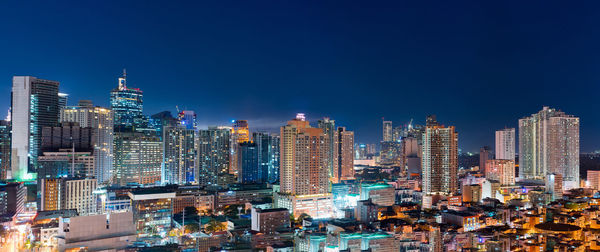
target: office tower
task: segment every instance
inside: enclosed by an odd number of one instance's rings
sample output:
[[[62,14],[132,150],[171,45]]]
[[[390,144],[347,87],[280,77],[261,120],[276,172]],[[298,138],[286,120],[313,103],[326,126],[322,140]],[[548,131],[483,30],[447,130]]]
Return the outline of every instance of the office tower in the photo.
[[[45,151],[42,155],[38,157],[38,183],[41,179],[48,178],[69,177],[90,178],[94,178],[96,173],[95,170],[95,159],[91,152],[87,151],[74,151],[71,149],[60,149],[55,151]]]
[[[115,132],[114,137],[114,170],[112,183],[118,185],[137,184],[146,185],[159,183],[161,180],[161,169],[163,154],[162,143],[158,137],[147,135],[137,132]]]
[[[403,159],[403,166],[405,167],[407,175],[412,175],[420,176],[421,172],[421,161],[419,149],[418,139],[413,136],[408,136],[402,139]]]
[[[0,180],[5,180],[10,170],[11,161],[11,122],[7,120],[0,120]]]
[[[24,212],[25,208],[25,203],[27,199],[27,189],[22,182],[9,182],[11,183],[3,184],[5,183],[0,184],[0,198],[4,199],[2,205],[0,209],[0,215],[6,217],[12,217],[17,214]]]
[[[164,162],[163,183],[174,184],[196,183],[196,165],[195,132],[195,128],[189,128],[185,125],[180,125],[176,126],[169,126],[164,128],[163,146],[164,154]]]
[[[58,93],[58,95],[59,101],[58,99],[59,110],[67,106],[68,102],[68,97],[69,95],[65,93]]]
[[[503,185],[515,185],[515,165],[513,160],[499,159],[491,159],[486,161],[485,170],[485,177],[490,180],[495,180],[499,181]]]
[[[237,165],[238,165],[237,155],[239,148],[239,144],[245,142],[250,141],[248,122],[245,120],[234,120],[231,135],[231,148],[229,173],[234,175],[238,175],[238,169]]]
[[[384,119],[383,124],[383,136],[382,141],[384,142],[388,142],[393,141],[393,134],[392,121],[385,121]]]
[[[171,126],[175,126],[179,124],[178,119],[174,118],[171,113],[170,111],[164,111],[153,115],[149,118],[149,122],[150,126],[156,130],[156,135],[160,137],[162,140],[163,134],[163,129],[166,127]]]
[[[334,174],[334,179],[335,183],[336,183],[342,180],[349,180],[354,179],[354,131],[348,131],[343,127],[338,127],[336,135],[338,139],[335,141],[338,146],[334,149],[337,151],[335,160],[339,163],[335,166],[336,170]]]
[[[259,159],[261,156],[259,153],[261,148],[259,148],[255,142],[245,142],[239,144],[238,161],[238,182],[247,184],[252,183],[264,183],[267,181],[268,171],[268,166],[263,166]]]
[[[188,129],[196,129],[197,125],[196,117],[196,113],[194,111],[188,110],[182,110],[178,115],[179,124],[184,126]]]
[[[231,133],[231,127],[210,127],[205,130],[198,130],[198,139],[196,142],[197,145],[196,149],[198,153],[198,174],[199,184],[203,186],[216,186],[220,175],[229,172]]]
[[[74,122],[79,123],[80,127],[85,128],[92,128],[92,133],[93,153],[95,164],[95,174],[98,184],[107,184],[112,176],[113,158],[113,114],[110,109],[92,105],[91,101],[85,100],[81,100],[77,106],[68,106],[62,109],[60,118],[61,122]]]
[[[515,161],[515,128],[506,128],[501,130],[497,130],[495,133],[495,152],[496,156],[495,159],[511,160]]]
[[[277,200],[276,207],[284,207],[290,209],[294,215],[298,216],[302,213],[307,213],[315,218],[320,218],[327,217],[332,215],[332,198],[329,192],[328,171],[328,161],[327,156],[329,151],[327,138],[322,129],[310,127],[309,122],[305,120],[303,115],[298,115],[296,118],[288,122],[286,126],[281,127],[280,170],[280,190],[281,194],[277,194],[276,198]]]
[[[259,232],[269,234],[275,234],[277,231],[289,229],[290,227],[290,220],[289,211],[284,208],[264,209],[256,208],[252,207],[251,212],[251,230]]]
[[[113,111],[114,119],[114,127],[115,131],[131,131],[135,128],[143,125],[144,117],[142,113],[143,109],[143,93],[140,89],[127,87],[126,73],[124,70],[123,76],[118,79],[118,87],[112,90],[110,100],[111,110]]]
[[[273,183],[279,180],[279,136],[272,134],[261,132],[255,132],[252,134],[252,138],[258,149],[258,157],[262,172],[263,171],[267,171],[266,181]]]
[[[426,126],[423,136],[423,145],[422,149],[423,153],[421,165],[422,169],[422,189],[425,194],[435,194],[439,193],[446,194],[453,194],[457,192],[457,179],[458,157],[458,134],[453,126],[446,127],[439,125],[436,121],[427,119],[430,126]]]
[[[366,183],[360,183],[360,200],[370,200],[374,204],[381,206],[390,206],[394,205],[395,201],[395,189],[392,185],[385,183],[372,184]]]
[[[565,189],[570,189],[578,186],[579,180],[579,118],[548,107],[543,107],[543,109],[536,114],[519,120],[519,177],[522,179],[534,179],[541,180],[547,177],[546,175],[554,173],[562,175]]]
[[[318,128],[321,128],[327,139],[329,152],[327,156],[326,156],[328,164],[329,177],[334,181],[339,181],[339,174],[337,174],[339,169],[338,167],[339,161],[337,160],[338,154],[338,149],[339,145],[337,141],[338,141],[339,137],[338,138],[337,133],[335,126],[335,120],[331,120],[330,118],[326,117],[318,121]]]
[[[479,170],[485,172],[486,163],[491,157],[491,151],[489,146],[485,146],[480,148],[479,157],[480,161],[479,162]]]
[[[37,157],[40,151],[42,128],[48,126],[57,126],[59,118],[59,99],[58,94],[59,82],[40,79],[29,76],[14,76],[13,80],[11,104],[11,118],[12,128],[11,151],[11,169],[6,177],[19,180],[28,179],[33,179],[33,173],[36,172],[37,164]]]
[[[78,151],[84,151],[91,152],[93,148],[93,138],[92,136],[93,132],[92,128],[86,127],[82,127],[76,122],[63,122],[60,126],[52,127],[43,127],[42,131],[41,152],[59,151],[61,149],[74,149]]]

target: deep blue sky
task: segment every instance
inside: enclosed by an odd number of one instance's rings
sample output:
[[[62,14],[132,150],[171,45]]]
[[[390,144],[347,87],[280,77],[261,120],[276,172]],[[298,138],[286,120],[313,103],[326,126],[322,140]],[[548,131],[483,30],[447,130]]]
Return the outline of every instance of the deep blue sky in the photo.
[[[481,145],[493,145],[494,130],[507,126],[516,127],[518,118],[534,113],[545,104],[581,117],[581,150],[586,151],[600,149],[600,119],[597,115],[600,78],[600,2],[500,1],[474,1],[462,3],[455,1],[271,1],[72,1],[60,3],[53,1],[5,1],[0,8],[0,71],[1,115],[9,106],[12,75],[28,75],[60,81],[62,91],[70,94],[71,105],[80,99],[91,99],[97,104],[107,106],[109,94],[123,68],[127,67],[130,86],[141,88],[145,94],[145,113],[150,114],[179,107],[196,110],[201,125],[227,124],[231,119],[249,119],[251,127],[278,127],[299,112],[305,112],[312,121],[327,115],[355,131],[358,142],[375,142],[381,139],[381,116],[403,125],[412,118],[421,123],[427,114],[437,114],[439,122],[456,126],[460,136],[459,145],[465,151],[477,151]]]

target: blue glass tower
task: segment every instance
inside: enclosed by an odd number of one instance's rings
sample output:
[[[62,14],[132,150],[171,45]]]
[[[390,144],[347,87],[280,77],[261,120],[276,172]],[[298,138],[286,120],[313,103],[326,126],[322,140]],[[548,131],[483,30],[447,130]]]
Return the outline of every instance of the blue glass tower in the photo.
[[[142,113],[143,109],[143,92],[138,89],[128,88],[126,84],[126,73],[124,70],[123,76],[118,79],[118,87],[111,91],[111,108],[114,114],[114,127],[115,131],[121,131],[124,129],[133,129],[142,125],[144,121],[144,117]]]

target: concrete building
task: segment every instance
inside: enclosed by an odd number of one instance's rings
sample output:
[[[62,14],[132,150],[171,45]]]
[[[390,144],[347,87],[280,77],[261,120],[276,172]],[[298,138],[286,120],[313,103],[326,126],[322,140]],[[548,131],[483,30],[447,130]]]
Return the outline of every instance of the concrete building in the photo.
[[[134,223],[139,237],[147,237],[156,234],[167,232],[172,228],[172,218],[173,214],[172,201],[176,196],[176,193],[161,187],[152,187],[145,189],[137,190],[128,192],[131,202]]]
[[[93,153],[95,165],[95,176],[99,184],[104,184],[109,182],[112,175],[111,173],[113,165],[113,120],[114,116],[111,109],[95,106],[94,107],[91,101],[84,100],[79,102],[78,106],[67,106],[61,110],[60,119],[61,122],[75,122],[84,128],[92,128],[92,133]]]
[[[0,180],[6,180],[11,168],[11,127],[11,122],[7,120],[0,120]]]
[[[545,186],[546,192],[550,193],[551,195],[551,200],[557,200],[562,198],[563,190],[563,182],[564,184],[563,178],[561,174],[551,173],[550,172],[545,180]]]
[[[268,234],[272,234],[279,230],[285,230],[290,228],[290,217],[288,209],[284,208],[262,209],[253,207],[251,210],[251,229],[255,231]]]
[[[495,159],[510,160],[514,162],[516,153],[515,148],[515,128],[504,128],[506,129],[497,130],[495,133]]]
[[[339,143],[339,139],[338,132],[335,127],[335,120],[326,117],[318,121],[318,128],[322,129],[324,134],[327,139],[328,148],[328,152],[325,158],[327,159],[327,167],[329,174],[329,176],[336,184],[339,179],[339,153]]]
[[[600,170],[588,170],[587,173],[587,180],[589,187],[593,188],[595,190],[600,190]]]
[[[58,125],[59,115],[59,99],[58,94],[59,82],[55,81],[45,80],[30,76],[14,76],[13,81],[11,103],[11,119],[12,127],[11,150],[11,169],[7,174],[8,178],[20,180],[29,180],[35,177],[30,173],[35,173],[37,168],[37,157],[40,153],[42,133],[43,127],[50,127]]]
[[[199,184],[203,186],[217,186],[219,177],[222,174],[229,173],[230,155],[230,148],[231,128],[225,127],[210,127],[205,130],[198,130],[198,138],[196,142],[197,145],[196,149],[198,153],[198,173]]]
[[[336,134],[338,138],[336,142],[338,146],[335,148],[337,151],[336,158],[338,163],[336,167],[337,169],[333,177],[333,181],[337,183],[342,180],[350,180],[354,179],[354,131],[347,131],[345,127],[338,127]]]
[[[178,184],[197,183],[196,173],[196,167],[197,153],[195,147],[195,128],[189,128],[180,125],[172,127],[169,126],[164,128],[163,145],[163,163],[162,182],[165,184]]]
[[[491,160],[487,160],[485,167],[485,178],[492,180],[497,180],[503,185],[515,185],[515,168],[514,161],[509,159],[493,159]]]
[[[248,122],[245,120],[234,120],[231,130],[231,143],[230,145],[231,149],[229,173],[237,176],[238,172],[238,159],[237,161],[238,156],[239,144],[250,141],[250,136]]]
[[[476,184],[471,184],[473,185],[463,185],[462,190],[463,202],[479,202],[481,199],[481,195],[482,189],[480,185]]]
[[[114,161],[113,184],[123,185],[132,184],[148,185],[161,183],[161,169],[163,157],[162,143],[158,137],[136,132],[115,132],[114,139]]]
[[[360,200],[371,200],[372,203],[381,206],[391,206],[395,204],[395,189],[393,186],[386,183],[371,184],[364,183],[360,185]]]
[[[11,182],[13,183],[0,184],[0,216],[4,216],[11,217],[15,215],[23,212],[25,208],[27,189],[22,182]]]
[[[431,119],[430,125],[426,127],[423,134],[422,161],[421,165],[422,169],[423,192],[427,194],[433,194],[437,193],[446,194],[452,194],[457,192],[458,186],[457,170],[458,168],[458,134],[455,130],[454,126],[445,127],[437,124],[434,119]]]
[[[41,179],[40,188],[40,210],[45,211],[60,210],[73,209],[77,210],[78,214],[82,216],[97,214],[97,201],[93,194],[97,187],[97,183],[96,179],[57,178],[50,178],[48,179]]]
[[[121,250],[133,244],[136,239],[136,233],[133,221],[133,215],[130,211],[129,212],[116,213],[87,216],[77,216],[66,218],[59,218],[59,223],[58,234],[55,236],[58,241],[58,251],[64,251],[76,249],[77,250],[83,249],[87,251],[112,251]]]
[[[537,113],[519,120],[519,178],[526,179],[544,180],[548,174],[559,174],[563,177],[564,188],[567,189],[578,187],[579,183],[579,118],[548,107],[543,107],[543,109]]]

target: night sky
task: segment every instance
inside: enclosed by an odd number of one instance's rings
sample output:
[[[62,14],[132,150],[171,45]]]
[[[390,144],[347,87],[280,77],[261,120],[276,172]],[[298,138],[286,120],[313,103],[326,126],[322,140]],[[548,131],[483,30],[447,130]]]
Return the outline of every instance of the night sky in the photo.
[[[195,110],[201,125],[223,125],[234,119],[248,119],[252,129],[275,129],[299,112],[305,112],[311,121],[327,115],[356,133],[357,142],[375,143],[381,140],[381,117],[392,120],[395,125],[404,124],[414,117],[416,123],[423,123],[426,115],[435,113],[441,123],[457,126],[460,147],[465,151],[477,151],[481,145],[493,145],[494,130],[507,126],[517,127],[517,119],[539,111],[544,104],[581,117],[581,152],[600,149],[600,119],[597,115],[600,78],[600,1],[472,1],[460,4],[455,1],[238,1],[192,1],[84,1],[54,2],[4,1],[0,6],[0,84],[0,118],[10,106],[11,79],[13,75],[29,75],[61,82],[61,91],[70,94],[70,105],[81,99],[92,99],[96,105],[108,106],[110,89],[115,87],[122,68],[127,67],[129,86],[143,89],[145,96],[145,114],[151,114],[165,110],[175,111],[175,106]]]

